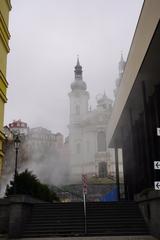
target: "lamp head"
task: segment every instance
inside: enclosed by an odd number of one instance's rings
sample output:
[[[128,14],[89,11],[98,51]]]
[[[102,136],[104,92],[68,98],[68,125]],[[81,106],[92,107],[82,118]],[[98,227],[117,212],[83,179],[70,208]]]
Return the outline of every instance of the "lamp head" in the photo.
[[[19,149],[19,148],[21,142],[18,135],[17,134],[14,141],[14,145],[15,149]]]

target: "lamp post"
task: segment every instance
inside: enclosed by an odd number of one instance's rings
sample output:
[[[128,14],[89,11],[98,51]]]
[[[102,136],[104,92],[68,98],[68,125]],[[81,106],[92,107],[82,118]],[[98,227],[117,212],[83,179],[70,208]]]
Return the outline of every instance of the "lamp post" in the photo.
[[[16,182],[17,170],[17,166],[18,154],[20,143],[21,142],[19,138],[19,134],[18,136],[17,134],[14,140],[14,145],[16,153],[15,163],[14,176],[14,194],[16,194]]]

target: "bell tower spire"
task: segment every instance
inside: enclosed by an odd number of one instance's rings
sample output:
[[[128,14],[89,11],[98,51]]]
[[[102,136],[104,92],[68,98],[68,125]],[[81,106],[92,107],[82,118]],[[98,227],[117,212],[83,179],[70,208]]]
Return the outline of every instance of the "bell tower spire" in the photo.
[[[87,86],[85,82],[83,81],[82,76],[82,71],[83,73],[82,68],[81,64],[80,66],[79,56],[77,56],[77,61],[74,72],[75,74],[75,78],[71,85],[71,87],[72,91],[77,90],[84,90],[84,92],[87,88]]]
[[[79,60],[79,55],[77,55],[77,65],[80,65]]]
[[[120,77],[122,77],[124,70],[125,66],[125,62],[123,58],[123,54],[121,51],[121,58],[119,64],[119,73]]]
[[[77,63],[75,67],[75,72],[74,70],[75,74],[75,80],[82,80],[82,66],[80,65],[79,56],[78,54],[77,56]]]

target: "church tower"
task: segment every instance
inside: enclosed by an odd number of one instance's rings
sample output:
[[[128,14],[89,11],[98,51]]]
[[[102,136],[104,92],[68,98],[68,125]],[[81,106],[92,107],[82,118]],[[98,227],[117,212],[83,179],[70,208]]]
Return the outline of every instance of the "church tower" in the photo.
[[[123,58],[123,54],[121,52],[121,58],[119,64],[119,78],[123,78],[122,77],[125,67],[126,62],[125,62]]]
[[[70,154],[71,154],[70,163],[71,177],[74,179],[79,178],[80,176],[83,172],[83,148],[84,150],[83,141],[83,131],[80,123],[83,121],[88,113],[88,106],[89,94],[87,91],[87,86],[85,82],[83,80],[82,73],[82,66],[80,65],[79,58],[77,58],[77,63],[74,71],[75,75],[74,80],[71,85],[71,92],[69,93],[70,103],[70,113],[69,128],[69,132]]]
[[[120,85],[123,74],[125,67],[126,62],[124,61],[122,53],[121,54],[121,58],[119,62],[119,75],[117,79],[116,80],[116,88],[114,90],[114,96],[116,97],[118,89]]]
[[[77,58],[77,63],[75,67],[74,74],[75,72],[75,78],[71,85],[71,93],[69,94],[70,100],[70,124],[75,124],[77,123],[84,118],[88,111],[88,105],[89,93],[86,91],[87,87],[86,83],[83,81],[82,72],[82,66],[80,65],[79,58]]]

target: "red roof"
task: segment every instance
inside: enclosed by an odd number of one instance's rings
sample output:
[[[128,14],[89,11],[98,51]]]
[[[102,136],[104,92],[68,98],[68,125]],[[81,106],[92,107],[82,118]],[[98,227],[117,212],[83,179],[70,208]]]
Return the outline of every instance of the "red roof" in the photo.
[[[20,120],[16,121],[13,121],[13,122],[9,124],[9,128],[27,128],[27,123],[23,122]]]

